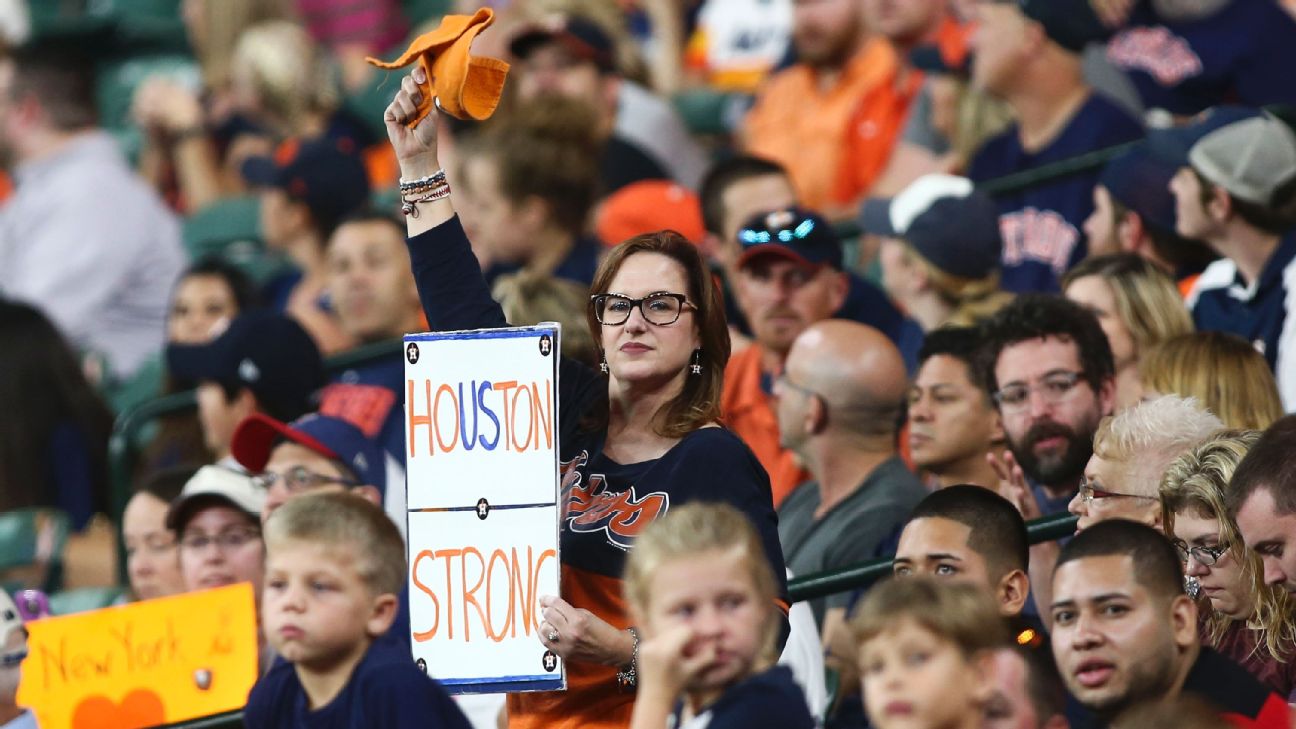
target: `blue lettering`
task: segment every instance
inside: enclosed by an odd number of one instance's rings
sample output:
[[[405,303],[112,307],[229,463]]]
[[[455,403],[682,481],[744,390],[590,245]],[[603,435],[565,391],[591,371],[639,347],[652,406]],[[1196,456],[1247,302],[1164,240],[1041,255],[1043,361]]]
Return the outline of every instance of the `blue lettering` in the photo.
[[[487,442],[486,437],[482,435],[478,437],[478,443],[488,451],[493,451],[498,445],[501,433],[500,422],[497,416],[486,403],[485,393],[493,389],[493,383],[484,380],[477,388],[474,403],[477,409],[484,413],[494,425],[496,432],[493,440]],[[473,430],[476,435],[476,422]]]

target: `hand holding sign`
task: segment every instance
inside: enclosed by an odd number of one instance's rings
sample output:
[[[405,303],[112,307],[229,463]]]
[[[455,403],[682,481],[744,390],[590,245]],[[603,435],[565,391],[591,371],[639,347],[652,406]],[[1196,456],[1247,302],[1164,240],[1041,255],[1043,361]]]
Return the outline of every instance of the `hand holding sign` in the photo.
[[[540,605],[544,608],[538,637],[546,647],[564,659],[619,667],[629,663],[633,655],[633,638],[628,631],[618,629],[602,620],[586,609],[574,607],[561,598],[547,595],[540,598]]]

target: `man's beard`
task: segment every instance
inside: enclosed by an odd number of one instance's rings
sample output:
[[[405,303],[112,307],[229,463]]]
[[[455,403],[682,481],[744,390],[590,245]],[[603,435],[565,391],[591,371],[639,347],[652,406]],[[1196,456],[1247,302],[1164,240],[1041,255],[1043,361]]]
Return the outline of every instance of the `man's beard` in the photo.
[[[1010,440],[1009,445],[1016,460],[1030,480],[1037,484],[1047,486],[1065,485],[1079,481],[1092,454],[1092,428],[1083,433],[1077,433],[1070,428],[1054,421],[1047,421],[1031,426],[1019,444]],[[1041,456],[1036,455],[1034,447],[1038,442],[1054,437],[1060,437],[1066,439],[1066,448],[1060,453],[1051,453]]]

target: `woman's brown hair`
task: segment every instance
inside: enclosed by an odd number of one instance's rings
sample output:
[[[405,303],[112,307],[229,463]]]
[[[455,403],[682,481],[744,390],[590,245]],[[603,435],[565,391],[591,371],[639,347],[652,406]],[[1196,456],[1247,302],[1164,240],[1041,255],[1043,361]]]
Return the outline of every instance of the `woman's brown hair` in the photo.
[[[708,267],[693,244],[676,231],[666,230],[633,237],[612,249],[600,265],[590,289],[591,294],[608,293],[609,285],[627,259],[638,253],[655,253],[669,257],[683,268],[688,287],[687,298],[696,308],[694,314],[700,345],[697,363],[701,365],[701,374],[686,376],[682,391],[658,415],[655,431],[663,437],[678,438],[719,419],[724,370],[730,355],[731,346],[721,293]],[[592,304],[586,309],[586,319],[595,343],[601,343],[602,325],[597,321]]]

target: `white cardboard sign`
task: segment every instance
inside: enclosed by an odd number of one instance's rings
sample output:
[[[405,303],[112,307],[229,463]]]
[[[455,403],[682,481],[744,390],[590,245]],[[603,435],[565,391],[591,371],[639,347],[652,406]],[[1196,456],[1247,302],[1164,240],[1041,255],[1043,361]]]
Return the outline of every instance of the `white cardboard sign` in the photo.
[[[540,326],[406,335],[405,345],[406,478],[411,646],[417,663],[454,693],[564,690],[566,684],[564,663],[541,644],[536,633],[541,620],[540,595],[559,595],[558,524],[558,324],[547,323]]]

